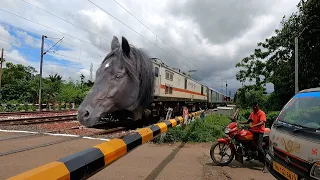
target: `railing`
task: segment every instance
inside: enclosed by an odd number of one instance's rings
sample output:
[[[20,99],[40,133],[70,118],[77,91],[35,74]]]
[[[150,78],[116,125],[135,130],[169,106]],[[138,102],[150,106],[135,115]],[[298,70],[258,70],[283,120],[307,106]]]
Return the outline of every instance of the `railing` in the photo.
[[[65,180],[70,179],[86,179],[90,177],[103,169],[141,145],[166,132],[170,128],[175,127],[183,122],[183,117],[179,116],[174,119],[170,119],[166,121],[155,124],[149,127],[143,128],[137,130],[132,134],[125,136],[120,139],[116,138],[109,141],[105,142],[84,150],[75,154],[73,154],[58,160],[33,169],[13,177],[9,178],[9,180],[24,179],[46,180],[55,179]],[[195,117],[199,115],[205,111],[200,111],[189,114],[189,118]]]
[[[39,111],[39,104],[6,104],[2,103],[1,105],[0,103],[0,112],[7,112],[24,111]],[[49,103],[51,104],[42,104],[42,106],[41,110],[66,110],[70,109],[72,110],[76,109],[75,104],[76,103],[57,103],[53,104]]]

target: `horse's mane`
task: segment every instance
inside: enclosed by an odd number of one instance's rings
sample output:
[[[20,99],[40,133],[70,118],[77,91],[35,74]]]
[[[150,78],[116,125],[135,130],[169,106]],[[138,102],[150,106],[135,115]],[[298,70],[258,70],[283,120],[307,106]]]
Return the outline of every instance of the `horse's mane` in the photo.
[[[138,49],[136,48],[132,45],[130,45],[130,58],[127,57],[123,52],[121,48],[122,47],[117,48],[110,52],[102,63],[103,64],[109,57],[113,56],[117,56],[118,60],[121,60],[124,67],[125,67],[126,71],[130,77],[136,80],[140,80],[139,91],[139,93],[138,98],[136,102],[131,108],[135,108],[140,107],[144,108],[148,107],[151,102],[153,101],[154,79],[154,74],[151,59],[142,49]]]

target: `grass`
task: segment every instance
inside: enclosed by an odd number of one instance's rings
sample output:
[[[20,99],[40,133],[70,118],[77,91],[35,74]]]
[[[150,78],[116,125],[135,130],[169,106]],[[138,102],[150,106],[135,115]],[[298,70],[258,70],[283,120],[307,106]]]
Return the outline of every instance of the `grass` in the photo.
[[[154,139],[153,142],[158,143],[173,143],[182,141],[191,143],[208,142],[213,142],[224,135],[224,129],[231,121],[228,116],[215,114],[211,114],[205,117],[205,121],[199,118],[196,119],[196,121],[192,122],[184,129],[180,127],[170,128],[163,137],[159,136]],[[271,111],[266,114],[267,120],[266,127],[270,128],[273,122],[279,114],[279,111]],[[239,121],[246,121],[250,114],[252,110],[250,109],[243,109],[245,110],[240,110]]]
[[[158,143],[171,143],[183,141],[186,142],[212,142],[223,136],[224,132],[223,131],[224,129],[231,121],[228,117],[223,115],[212,114],[207,116],[206,117],[204,122],[202,119],[198,118],[193,122],[191,122],[184,130],[180,127],[171,128],[167,131],[165,136],[161,139],[160,136],[159,136],[153,140],[153,142]]]

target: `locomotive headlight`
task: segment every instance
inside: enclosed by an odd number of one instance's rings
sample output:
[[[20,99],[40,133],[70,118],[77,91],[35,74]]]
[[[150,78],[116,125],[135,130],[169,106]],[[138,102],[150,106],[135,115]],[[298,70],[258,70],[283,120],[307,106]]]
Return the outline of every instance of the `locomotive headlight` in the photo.
[[[225,134],[227,134],[232,130],[230,128],[226,127],[225,130]]]
[[[310,176],[318,180],[320,180],[320,161],[318,162],[316,162],[311,169],[310,174]]]

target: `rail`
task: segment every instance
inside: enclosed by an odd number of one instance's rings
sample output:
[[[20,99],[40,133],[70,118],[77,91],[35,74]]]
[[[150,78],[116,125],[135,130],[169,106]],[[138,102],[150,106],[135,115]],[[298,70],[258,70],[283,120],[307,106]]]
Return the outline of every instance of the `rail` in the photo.
[[[164,133],[170,128],[172,128],[182,123],[184,118],[180,116],[173,119],[169,119],[169,120],[152,125],[149,127],[142,128],[135,131],[134,133],[127,135],[120,139],[116,138],[106,142],[97,145],[74,154],[65,157],[56,161],[51,162],[42,166],[32,169],[28,171],[12,177],[8,179],[11,180],[23,179],[44,180],[57,179],[61,180],[86,179],[90,177],[103,169],[141,145],[151,140],[159,135]],[[199,115],[205,111],[200,111],[189,114],[189,118],[195,117]]]
[[[32,117],[28,118],[10,119],[6,119],[0,120],[0,125],[21,125],[34,124],[47,123],[52,122],[67,121],[76,120],[77,115],[59,115],[57,116],[50,116]]]

